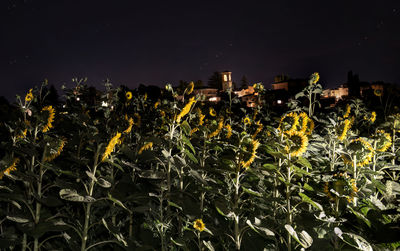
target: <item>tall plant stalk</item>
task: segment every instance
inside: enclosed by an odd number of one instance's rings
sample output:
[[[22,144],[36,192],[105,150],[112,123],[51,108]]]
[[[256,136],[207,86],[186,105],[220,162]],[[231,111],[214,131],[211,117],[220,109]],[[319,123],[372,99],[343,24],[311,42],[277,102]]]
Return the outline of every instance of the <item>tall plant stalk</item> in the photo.
[[[86,208],[84,204],[85,212],[85,218],[82,236],[81,249],[81,251],[85,251],[86,249],[88,234],[90,219],[90,215],[91,209],[93,202],[88,202]],[[94,179],[98,165],[98,161],[100,153],[101,148],[102,147],[98,146],[94,157],[94,163],[91,172],[93,178],[91,179],[89,187],[89,191],[88,196],[92,197],[95,184],[95,179]]]

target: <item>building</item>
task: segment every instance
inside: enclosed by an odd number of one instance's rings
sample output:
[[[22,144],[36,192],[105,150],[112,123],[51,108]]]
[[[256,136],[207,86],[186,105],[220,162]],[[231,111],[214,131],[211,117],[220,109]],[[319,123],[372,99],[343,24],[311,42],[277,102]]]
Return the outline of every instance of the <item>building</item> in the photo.
[[[335,98],[335,103],[347,96],[349,95],[349,90],[346,84],[342,84],[344,85],[340,85],[338,88],[332,89],[327,89],[323,90],[323,92],[321,96],[321,98]]]

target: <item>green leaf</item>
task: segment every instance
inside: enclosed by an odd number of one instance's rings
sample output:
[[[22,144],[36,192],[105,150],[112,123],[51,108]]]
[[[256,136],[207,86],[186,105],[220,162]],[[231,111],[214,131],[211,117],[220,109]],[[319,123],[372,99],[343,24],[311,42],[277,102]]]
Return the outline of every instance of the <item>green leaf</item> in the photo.
[[[59,193],[61,199],[62,199],[75,202],[83,202],[88,203],[97,201],[92,197],[90,196],[83,196],[78,194],[76,190],[72,189],[61,189]]]
[[[302,166],[307,168],[311,170],[312,168],[312,166],[310,162],[305,158],[301,156],[299,158],[298,156],[297,163],[300,164]]]
[[[186,120],[184,121],[180,124],[180,126],[184,131],[186,135],[189,135],[191,130],[191,128],[187,121]]]
[[[168,205],[169,205],[178,209],[182,210],[182,207],[181,207],[175,203],[171,201],[168,201]]]
[[[212,241],[207,241],[203,240],[203,243],[206,248],[207,246],[207,249],[211,251],[215,251],[215,250],[211,242]]]
[[[307,183],[306,182],[303,186],[304,189],[308,191],[314,191],[313,187],[312,187]]]
[[[263,164],[263,168],[267,169],[268,171],[277,170],[278,168],[279,167],[273,164]]]
[[[347,209],[348,207],[356,217],[360,219],[366,224],[369,226],[367,227],[371,227],[371,223],[365,216],[358,212],[354,210],[351,206],[347,205]]]
[[[206,185],[207,183],[207,181],[195,170],[191,169],[190,171],[189,169],[189,173],[196,179],[201,182],[201,183]]]
[[[149,170],[144,170],[146,171],[142,171],[139,173],[138,174],[139,177],[147,179],[164,179],[165,177],[165,173],[161,171]]]
[[[94,174],[88,171],[86,171],[86,173],[88,177],[96,182],[97,182],[97,179]]]
[[[28,218],[26,218],[18,216],[8,216],[7,214],[6,218],[11,221],[13,221],[19,223],[26,223],[30,221]]]
[[[194,155],[196,153],[194,148],[189,139],[188,139],[183,135],[182,134],[182,139],[186,146],[187,145],[192,151]]]
[[[302,169],[294,165],[290,166],[293,168],[295,173],[300,176],[307,175],[305,176],[310,176],[311,174],[305,170]]]
[[[109,194],[108,195],[108,199],[110,200],[121,207],[129,212],[132,212],[127,208],[126,207],[120,200],[119,200],[111,196],[113,195]]]
[[[185,153],[187,157],[188,155],[189,159],[190,159],[197,164],[198,162],[198,161],[192,153],[185,148]]]
[[[338,227],[335,227],[334,231],[336,235],[346,243],[353,247],[357,248],[358,250],[369,251],[373,251],[372,246],[362,237],[358,235],[351,233],[346,232],[342,232]]]
[[[323,210],[322,206],[318,203],[313,201],[313,200],[303,193],[299,193],[299,194],[302,199],[302,201],[303,201],[310,204],[317,209],[321,211],[323,211]]]
[[[246,224],[251,228],[257,233],[261,235],[260,231],[267,237],[275,236],[275,233],[267,228],[262,227],[255,225],[253,225],[249,219],[248,221],[247,219]],[[257,218],[255,219],[259,221]]]
[[[99,178],[96,182],[97,184],[104,188],[109,188],[111,187],[111,183],[103,178]]]
[[[298,236],[296,232],[293,228],[293,227],[287,224],[286,223],[285,228],[289,233],[301,246],[305,248],[309,248],[312,245],[313,241],[312,237],[305,231],[303,230],[300,234],[300,239]]]
[[[262,194],[258,192],[251,189],[245,188],[243,185],[242,187],[243,191],[247,193],[258,197],[262,197]]]

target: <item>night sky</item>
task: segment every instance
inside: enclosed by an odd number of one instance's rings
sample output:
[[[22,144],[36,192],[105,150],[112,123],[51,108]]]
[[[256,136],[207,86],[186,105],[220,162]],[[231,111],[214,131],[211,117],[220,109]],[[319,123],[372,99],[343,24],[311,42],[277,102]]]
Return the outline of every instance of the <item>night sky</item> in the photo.
[[[202,80],[206,82],[214,71],[230,70],[234,81],[240,85],[240,80],[244,74],[251,83],[262,82],[268,89],[275,75],[284,74],[294,78],[305,78],[317,70],[321,76],[321,82],[327,87],[335,87],[345,82],[349,69],[358,74],[362,81],[382,81],[400,84],[400,0],[294,1],[260,1],[256,2],[242,1],[166,1],[38,0],[1,0],[0,11],[0,57],[1,89],[0,96],[5,96],[12,102],[16,94],[25,95],[26,91],[46,78],[58,88],[63,84],[72,87],[71,78],[88,77],[88,84],[101,88],[104,80],[108,78],[116,86],[123,84],[133,89],[141,83],[163,86],[167,83],[178,84],[179,80]]]

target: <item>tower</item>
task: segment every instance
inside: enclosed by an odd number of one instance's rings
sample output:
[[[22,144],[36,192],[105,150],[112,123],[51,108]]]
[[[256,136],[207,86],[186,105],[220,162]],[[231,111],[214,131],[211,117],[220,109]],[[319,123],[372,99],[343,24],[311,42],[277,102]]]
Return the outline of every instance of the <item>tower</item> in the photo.
[[[231,72],[227,71],[223,71],[225,72],[221,72],[222,84],[222,90],[225,91],[229,89],[232,89],[232,85]]]

